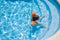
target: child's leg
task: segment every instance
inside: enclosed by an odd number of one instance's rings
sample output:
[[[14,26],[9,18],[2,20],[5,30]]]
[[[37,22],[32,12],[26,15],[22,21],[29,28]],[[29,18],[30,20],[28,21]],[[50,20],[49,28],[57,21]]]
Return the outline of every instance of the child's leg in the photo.
[[[46,28],[48,28],[44,25],[42,25],[44,24],[40,22],[36,22],[36,23],[41,25],[41,27]]]
[[[42,25],[42,23],[37,21],[36,22],[36,23]]]

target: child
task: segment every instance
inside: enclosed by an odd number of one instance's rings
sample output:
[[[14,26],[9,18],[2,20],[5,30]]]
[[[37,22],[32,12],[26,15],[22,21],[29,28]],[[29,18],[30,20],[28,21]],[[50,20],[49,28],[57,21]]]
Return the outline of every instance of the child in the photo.
[[[36,24],[36,20],[40,19],[39,18],[38,14],[37,16],[35,12],[32,12],[32,20],[31,24],[32,26]]]
[[[41,17],[41,18],[37,15],[36,14],[35,12],[32,12],[32,16],[31,14],[32,18],[31,24],[32,26],[35,25],[37,23],[37,24],[41,24],[42,26],[42,23],[41,22],[37,22],[38,19],[39,21],[39,17],[40,19],[44,17],[46,16]]]

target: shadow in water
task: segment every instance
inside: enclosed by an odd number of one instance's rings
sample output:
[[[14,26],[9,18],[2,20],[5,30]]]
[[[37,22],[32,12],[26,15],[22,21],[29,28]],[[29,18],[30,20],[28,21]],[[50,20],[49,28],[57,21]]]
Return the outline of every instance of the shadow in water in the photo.
[[[32,35],[35,35],[39,33],[40,29],[45,28],[45,26],[40,24],[35,24],[35,25],[31,27],[30,33],[29,37],[32,38]]]

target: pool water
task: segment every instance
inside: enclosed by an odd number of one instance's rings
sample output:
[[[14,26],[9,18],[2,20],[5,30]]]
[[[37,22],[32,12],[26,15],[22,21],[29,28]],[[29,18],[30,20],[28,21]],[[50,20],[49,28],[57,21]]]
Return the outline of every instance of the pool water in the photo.
[[[30,0],[32,1],[28,0],[29,1],[25,0],[20,0],[22,1],[18,0],[14,0],[16,1],[10,0],[0,0],[0,40],[46,40],[46,38],[48,38],[52,36],[60,29],[59,25],[60,23],[59,24],[60,20],[59,18],[60,14],[59,15],[60,11],[59,7],[60,9],[60,5],[58,5],[58,3],[51,0],[52,1],[44,0]],[[37,20],[43,24],[44,25],[37,24],[33,26],[31,26],[31,14],[33,11],[37,13],[36,14],[40,16],[40,17],[45,16],[44,18]],[[48,28],[45,28],[46,27]]]

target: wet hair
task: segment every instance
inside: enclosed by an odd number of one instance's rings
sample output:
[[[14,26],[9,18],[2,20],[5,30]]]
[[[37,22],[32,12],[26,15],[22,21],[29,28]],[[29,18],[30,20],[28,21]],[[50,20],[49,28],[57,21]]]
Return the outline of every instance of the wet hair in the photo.
[[[39,19],[39,16],[37,15],[33,17],[32,16],[32,21],[35,21]]]

